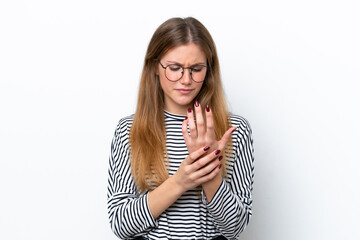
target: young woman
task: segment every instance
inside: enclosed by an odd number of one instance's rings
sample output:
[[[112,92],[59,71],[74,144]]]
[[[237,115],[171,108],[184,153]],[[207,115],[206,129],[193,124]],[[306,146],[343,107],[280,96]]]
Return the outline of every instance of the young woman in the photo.
[[[228,113],[221,81],[219,64],[215,45],[211,36],[205,27],[195,18],[172,18],[163,23],[155,32],[148,46],[140,84],[137,106],[135,114],[119,120],[112,143],[109,164],[108,195],[108,212],[112,230],[120,239],[236,239],[247,225],[251,216],[253,173],[253,151],[250,125],[244,118]]]

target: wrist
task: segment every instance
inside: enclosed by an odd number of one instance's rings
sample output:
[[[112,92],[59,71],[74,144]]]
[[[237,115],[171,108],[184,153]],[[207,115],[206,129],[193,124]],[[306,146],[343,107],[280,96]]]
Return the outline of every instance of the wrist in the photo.
[[[209,181],[202,184],[202,187],[206,196],[208,203],[210,203],[210,202],[217,191],[221,184],[223,179],[221,173],[219,172],[213,179]]]
[[[175,174],[169,177],[168,180],[167,179],[169,185],[174,192],[179,196],[181,196],[184,192],[188,191],[184,188],[184,184],[180,184],[182,183],[179,181],[178,181],[176,173]]]
[[[179,198],[182,194],[183,193],[181,188],[176,184],[176,182],[173,177],[170,177],[165,181],[163,183],[148,194],[148,203],[150,211],[154,219],[161,215],[163,211],[164,211]]]

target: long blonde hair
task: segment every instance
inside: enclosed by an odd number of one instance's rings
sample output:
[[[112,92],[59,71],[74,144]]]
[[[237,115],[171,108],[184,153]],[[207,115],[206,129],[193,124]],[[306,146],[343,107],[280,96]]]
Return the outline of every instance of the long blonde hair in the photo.
[[[166,135],[164,119],[164,94],[158,78],[156,74],[156,69],[158,62],[165,53],[174,47],[190,43],[197,44],[203,51],[207,58],[208,71],[202,87],[198,95],[195,99],[203,106],[209,105],[213,114],[215,134],[219,140],[230,126],[229,115],[226,103],[220,75],[219,63],[217,54],[215,44],[209,32],[199,21],[191,17],[187,18],[171,18],[160,25],[154,33],[147,49],[139,89],[137,106],[130,132],[131,160],[131,166],[133,177],[138,188],[142,191],[150,190],[164,182],[169,176],[164,155],[167,156],[166,151]],[[222,174],[226,175],[226,167],[222,167]]]

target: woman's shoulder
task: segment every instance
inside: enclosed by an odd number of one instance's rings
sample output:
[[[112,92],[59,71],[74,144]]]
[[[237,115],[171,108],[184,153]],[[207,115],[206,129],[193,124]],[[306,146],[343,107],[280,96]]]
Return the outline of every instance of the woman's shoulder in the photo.
[[[134,118],[134,114],[133,114],[123,117],[119,120],[119,124],[125,124],[123,123],[132,124]]]
[[[117,124],[116,128],[116,132],[117,132],[122,135],[123,134],[129,134],[132,123],[133,122],[134,114],[127,116],[120,119]]]
[[[230,113],[229,115],[232,126],[242,129],[244,131],[250,131],[251,133],[251,129],[249,121],[244,117],[236,114]]]

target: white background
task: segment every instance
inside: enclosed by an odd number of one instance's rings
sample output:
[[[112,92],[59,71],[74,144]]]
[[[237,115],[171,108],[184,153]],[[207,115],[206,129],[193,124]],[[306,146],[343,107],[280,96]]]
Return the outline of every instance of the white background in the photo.
[[[134,112],[139,78],[147,45],[154,31],[164,21],[173,16],[195,16],[210,30],[217,45],[228,102],[232,111],[247,118],[251,122],[256,153],[253,216],[250,224],[240,238],[252,240],[360,239],[359,226],[359,154],[358,149],[360,134],[359,94],[360,64],[360,9],[357,1],[327,1],[323,0],[281,1],[99,1],[72,0],[51,1],[8,1],[0,2],[0,211],[0,239],[116,239],[109,227],[106,206],[107,167],[111,141],[118,119]]]

